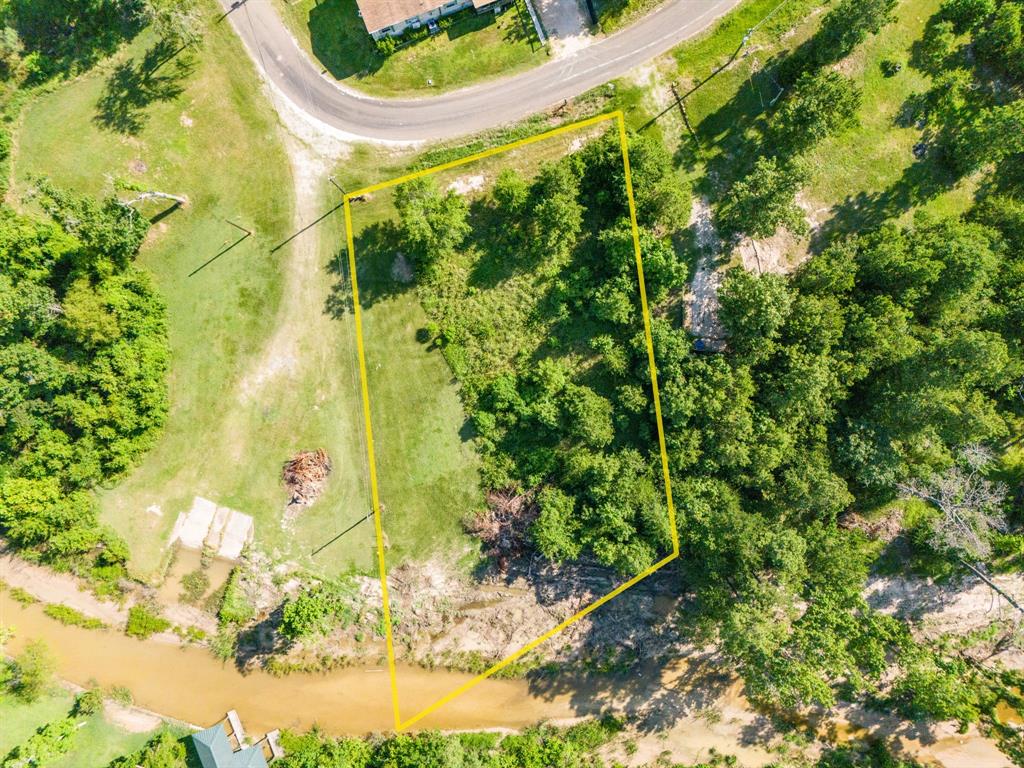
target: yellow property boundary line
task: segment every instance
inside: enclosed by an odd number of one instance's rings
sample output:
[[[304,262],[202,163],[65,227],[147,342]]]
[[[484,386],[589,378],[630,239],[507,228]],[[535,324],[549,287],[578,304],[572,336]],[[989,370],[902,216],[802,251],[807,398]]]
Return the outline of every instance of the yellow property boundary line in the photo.
[[[349,267],[351,277],[358,360],[367,443],[371,492],[376,537],[378,566],[381,585],[389,676],[396,732],[404,730],[529,652],[567,627],[573,624],[678,557],[680,551],[661,410],[649,311],[647,300],[624,117],[620,110],[580,121],[455,160],[372,185],[347,194],[343,200]],[[368,383],[357,278],[351,204],[353,198],[466,164],[565,133],[610,120],[617,122],[625,174],[625,178],[653,398],[673,551],[667,556],[457,688],[437,700],[407,720],[402,721],[399,707],[394,646],[375,458]]]

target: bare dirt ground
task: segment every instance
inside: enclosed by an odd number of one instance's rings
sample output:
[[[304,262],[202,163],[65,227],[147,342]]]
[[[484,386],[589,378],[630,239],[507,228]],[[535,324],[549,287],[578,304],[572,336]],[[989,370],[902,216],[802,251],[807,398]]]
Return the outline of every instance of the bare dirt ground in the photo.
[[[72,608],[87,616],[99,619],[114,629],[122,629],[126,623],[130,606],[144,599],[151,599],[156,591],[139,586],[122,604],[98,598],[92,593],[72,574],[57,573],[47,568],[27,562],[10,553],[2,553],[0,557],[0,578],[10,587],[21,588],[44,604],[62,604]],[[163,616],[174,624],[183,627],[194,626],[212,635],[216,630],[216,619],[201,609],[175,602],[163,605]],[[156,637],[159,641],[178,644],[183,641],[174,632],[165,632]]]
[[[563,58],[592,43],[595,37],[589,32],[589,16],[582,0],[533,0],[535,9],[539,15],[546,34],[549,36],[554,58]]]
[[[694,199],[689,225],[694,235],[694,240],[701,254],[699,258],[685,298],[687,310],[687,327],[696,337],[704,339],[710,350],[724,349],[725,332],[718,320],[718,292],[723,278],[721,252],[722,244],[715,227],[710,206],[705,197]]]
[[[10,586],[24,589],[43,603],[63,604],[91,617],[97,618],[112,626],[121,626],[127,621],[127,608],[110,601],[102,600],[84,589],[78,579],[71,574],[57,573],[47,568],[29,563],[12,554],[0,554],[0,578]]]
[[[289,268],[285,272],[281,309],[274,333],[266,345],[258,361],[242,380],[239,387],[241,400],[246,401],[256,398],[267,384],[279,378],[289,379],[299,374],[299,356],[296,351],[315,329],[327,296],[321,282],[307,278],[320,268],[318,243],[316,237],[297,237],[291,244]],[[295,199],[295,230],[299,231],[317,217],[320,204],[320,185],[331,167],[329,161],[289,134],[284,134],[289,156],[291,160]]]
[[[126,706],[107,699],[104,703],[104,716],[107,721],[131,733],[145,733],[156,729],[163,723],[163,719],[156,714],[134,707]]]

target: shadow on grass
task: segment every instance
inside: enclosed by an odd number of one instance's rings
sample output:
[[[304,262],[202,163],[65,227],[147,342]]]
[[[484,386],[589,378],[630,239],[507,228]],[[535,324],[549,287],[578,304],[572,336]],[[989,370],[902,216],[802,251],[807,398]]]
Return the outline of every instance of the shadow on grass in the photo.
[[[343,80],[355,75],[369,75],[379,70],[386,59],[377,49],[366,28],[364,21],[359,15],[355,0],[323,0],[310,11],[308,22],[312,51],[315,57],[335,79]]]
[[[410,274],[408,280],[400,274],[408,264],[402,265],[397,263],[400,252],[400,236],[397,226],[390,221],[370,225],[355,238],[355,249],[359,283],[360,306],[364,310],[378,302],[415,288]],[[326,267],[335,280],[325,305],[325,313],[335,319],[341,319],[352,312],[352,289],[349,271],[349,258],[346,250],[342,248]]]
[[[190,55],[180,56],[185,50],[166,41],[160,41],[147,51],[140,61],[131,60],[117,65],[108,79],[103,93],[97,103],[97,112],[93,120],[103,129],[128,135],[135,135],[144,127],[147,117],[144,110],[153,103],[171,101],[180,96],[184,89],[183,81],[195,70],[195,61]]]
[[[811,251],[818,252],[836,237],[877,228],[887,220],[897,218],[904,212],[926,203],[949,189],[956,183],[958,176],[945,166],[937,150],[933,148],[929,153],[906,168],[900,178],[883,192],[862,192],[848,197],[841,203],[833,207],[831,216],[812,236]]]

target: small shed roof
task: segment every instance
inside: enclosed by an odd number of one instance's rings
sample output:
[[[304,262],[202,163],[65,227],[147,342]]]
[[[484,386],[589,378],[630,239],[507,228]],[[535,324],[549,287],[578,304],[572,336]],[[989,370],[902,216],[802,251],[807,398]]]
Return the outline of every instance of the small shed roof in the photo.
[[[445,0],[357,0],[357,4],[367,29],[371,33],[375,32],[441,7],[445,4]]]
[[[236,752],[232,751],[226,732],[221,724],[218,724],[192,735],[193,742],[198,756],[203,768],[267,768],[267,763],[262,750],[257,747],[247,747]]]

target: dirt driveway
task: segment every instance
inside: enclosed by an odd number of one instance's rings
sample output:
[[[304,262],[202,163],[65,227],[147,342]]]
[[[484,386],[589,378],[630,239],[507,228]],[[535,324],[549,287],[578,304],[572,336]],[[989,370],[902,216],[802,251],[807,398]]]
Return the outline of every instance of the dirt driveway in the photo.
[[[533,0],[534,6],[540,17],[542,25],[551,42],[552,50],[556,58],[568,55],[592,42],[592,36],[589,30],[589,17],[584,0]]]

